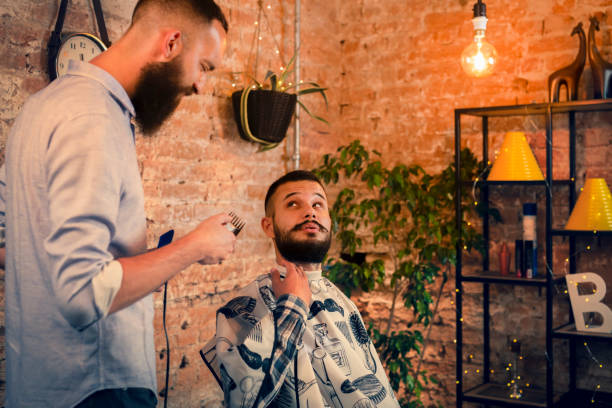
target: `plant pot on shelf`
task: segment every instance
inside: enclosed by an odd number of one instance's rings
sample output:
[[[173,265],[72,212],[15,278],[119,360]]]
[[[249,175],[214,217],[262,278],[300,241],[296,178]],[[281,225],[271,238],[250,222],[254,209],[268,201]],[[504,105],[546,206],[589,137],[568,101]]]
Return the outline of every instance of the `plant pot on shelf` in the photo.
[[[295,110],[297,95],[289,93],[259,89],[246,88],[232,93],[232,100],[234,116],[241,138],[262,144],[267,148],[274,147],[283,140],[285,136]]]

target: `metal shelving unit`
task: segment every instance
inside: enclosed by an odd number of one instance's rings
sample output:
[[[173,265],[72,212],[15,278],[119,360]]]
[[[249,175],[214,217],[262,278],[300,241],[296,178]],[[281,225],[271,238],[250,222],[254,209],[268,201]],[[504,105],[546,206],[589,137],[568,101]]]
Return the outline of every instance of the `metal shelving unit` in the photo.
[[[585,399],[588,392],[576,388],[576,341],[587,338],[612,342],[612,335],[578,332],[571,322],[553,330],[553,285],[565,277],[548,273],[533,279],[520,278],[489,271],[489,217],[483,217],[483,235],[485,247],[481,273],[463,274],[462,269],[462,242],[457,243],[456,290],[456,336],[457,350],[456,373],[458,379],[456,389],[457,407],[461,408],[464,401],[480,403],[490,406],[521,407],[531,407],[582,406],[582,401],[589,401],[588,406],[612,408],[612,394],[598,392],[599,400],[592,404],[589,398]],[[599,100],[455,109],[455,139],[456,197],[461,197],[464,180],[460,180],[461,116],[482,117],[482,156],[485,161],[489,159],[488,134],[489,117],[540,115],[545,117],[546,142],[546,180],[538,182],[480,182],[480,200],[485,207],[484,213],[488,214],[489,196],[489,185],[523,185],[546,189],[545,220],[546,226],[545,253],[546,271],[553,271],[553,236],[567,236],[569,241],[569,273],[576,273],[576,238],[582,236],[611,236],[611,232],[572,232],[552,229],[552,186],[563,185],[568,187],[568,208],[572,209],[576,199],[576,129],[575,114],[583,112],[612,111],[612,99]],[[491,284],[535,286],[546,290],[546,326],[545,331],[546,355],[551,356],[547,361],[546,372],[546,390],[526,389],[521,399],[510,399],[506,386],[492,383],[490,376],[490,341],[489,290]],[[483,376],[481,384],[468,390],[463,390],[462,329],[462,295],[464,282],[477,282],[483,285]],[[569,180],[552,180],[552,151],[553,129],[552,119],[554,114],[567,114],[569,134]],[[567,339],[570,343],[570,379],[569,390],[564,393],[555,393],[553,389],[553,338]],[[457,228],[461,231],[462,213],[460,200],[456,200],[456,216]]]

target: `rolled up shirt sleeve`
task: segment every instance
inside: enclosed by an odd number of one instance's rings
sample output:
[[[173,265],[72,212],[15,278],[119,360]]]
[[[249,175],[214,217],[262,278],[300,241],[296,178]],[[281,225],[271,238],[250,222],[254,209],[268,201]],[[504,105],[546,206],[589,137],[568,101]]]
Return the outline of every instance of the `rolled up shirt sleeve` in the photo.
[[[122,190],[120,157],[121,153],[113,138],[107,135],[117,132],[110,118],[103,115],[90,114],[76,117],[68,123],[64,123],[54,130],[47,149],[46,172],[50,228],[44,246],[49,256],[50,263],[49,274],[50,284],[58,301],[60,311],[73,328],[83,330],[106,314],[97,304],[92,281],[115,258],[108,248],[115,232]]]
[[[105,318],[107,316],[114,299],[121,286],[123,274],[123,269],[119,261],[112,261],[103,268],[101,272],[94,276],[92,283],[96,306]]]

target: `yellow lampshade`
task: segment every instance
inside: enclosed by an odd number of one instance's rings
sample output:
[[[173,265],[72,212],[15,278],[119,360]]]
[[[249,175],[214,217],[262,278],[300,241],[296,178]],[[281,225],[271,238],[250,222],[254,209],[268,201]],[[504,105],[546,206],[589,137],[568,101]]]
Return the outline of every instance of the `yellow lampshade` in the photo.
[[[588,178],[573,209],[565,228],[566,230],[587,231],[612,231],[612,196],[604,178]]]
[[[545,180],[532,152],[523,132],[508,132],[506,134],[498,156],[488,176],[488,181],[536,181]]]

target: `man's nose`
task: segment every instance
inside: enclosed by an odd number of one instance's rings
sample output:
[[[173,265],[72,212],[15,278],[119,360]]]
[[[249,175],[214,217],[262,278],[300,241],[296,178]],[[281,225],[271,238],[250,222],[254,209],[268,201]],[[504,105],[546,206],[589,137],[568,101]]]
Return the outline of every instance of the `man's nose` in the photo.
[[[305,215],[305,218],[308,219],[316,219],[316,214],[314,210],[315,209],[308,209]]]
[[[194,82],[193,86],[195,94],[201,95],[204,91],[204,90],[206,83],[206,75],[205,73],[201,73],[198,79]]]

